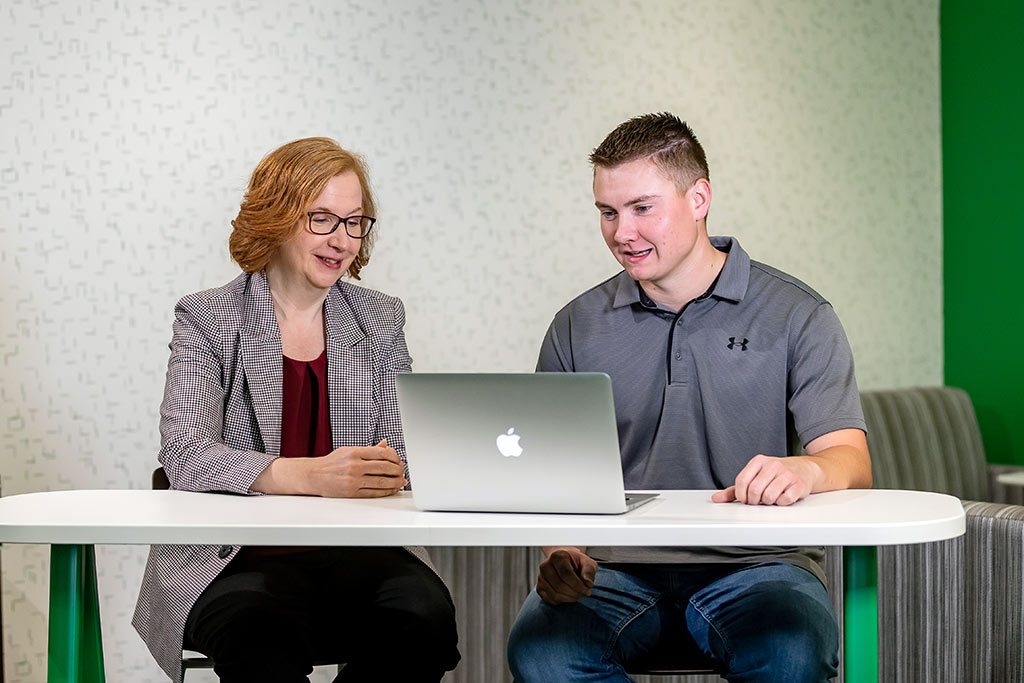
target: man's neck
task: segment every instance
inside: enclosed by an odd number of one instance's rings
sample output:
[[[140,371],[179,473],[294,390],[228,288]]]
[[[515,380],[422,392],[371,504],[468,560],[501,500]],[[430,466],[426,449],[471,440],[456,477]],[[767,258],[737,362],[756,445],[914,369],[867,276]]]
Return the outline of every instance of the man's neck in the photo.
[[[657,281],[639,281],[646,295],[661,306],[673,311],[680,311],[690,302],[704,294],[716,279],[723,268],[728,255],[714,247],[706,237],[698,242],[702,246],[692,254],[683,267],[668,276]]]

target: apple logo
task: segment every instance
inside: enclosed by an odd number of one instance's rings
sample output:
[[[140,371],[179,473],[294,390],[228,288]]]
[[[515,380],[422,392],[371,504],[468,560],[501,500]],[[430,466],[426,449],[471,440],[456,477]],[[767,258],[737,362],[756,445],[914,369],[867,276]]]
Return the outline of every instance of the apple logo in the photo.
[[[496,439],[496,444],[499,451],[504,457],[518,457],[522,454],[523,450],[519,443],[520,439],[520,435],[514,434],[514,427],[510,427],[506,433],[498,435]]]

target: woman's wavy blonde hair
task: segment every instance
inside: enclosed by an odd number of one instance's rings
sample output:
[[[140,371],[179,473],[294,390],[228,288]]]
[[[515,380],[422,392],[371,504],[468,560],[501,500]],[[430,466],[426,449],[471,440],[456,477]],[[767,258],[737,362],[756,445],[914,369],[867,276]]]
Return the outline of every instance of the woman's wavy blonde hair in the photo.
[[[331,178],[347,171],[354,171],[359,181],[362,193],[362,213],[368,216],[376,216],[375,203],[369,186],[365,164],[361,157],[340,147],[334,140],[320,136],[293,141],[277,148],[262,159],[253,172],[237,216],[231,223],[233,228],[229,241],[230,255],[246,273],[262,271],[279,247],[305,227],[306,213],[312,200],[322,192]],[[360,250],[347,271],[355,279],[359,279],[359,272],[368,263],[374,233],[362,238]]]

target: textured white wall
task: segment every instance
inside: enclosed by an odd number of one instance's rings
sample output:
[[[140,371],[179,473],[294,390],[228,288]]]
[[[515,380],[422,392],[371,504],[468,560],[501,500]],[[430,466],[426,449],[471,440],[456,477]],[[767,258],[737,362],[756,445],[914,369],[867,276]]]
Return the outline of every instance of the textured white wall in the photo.
[[[237,273],[226,254],[226,238],[249,172],[262,155],[285,140],[324,134],[367,156],[380,202],[380,238],[364,282],[404,298],[409,310],[408,338],[418,370],[530,370],[549,318],[567,299],[617,271],[599,236],[586,156],[608,131],[630,115],[656,110],[676,111],[693,125],[708,152],[715,195],[710,232],[737,235],[751,255],[804,279],[834,303],[852,341],[862,388],[940,383],[942,375],[938,0],[646,2],[620,0],[428,2],[305,0],[301,2],[35,2],[8,0],[0,10],[0,463],[4,494],[77,487],[146,487],[158,447],[157,418],[174,300],[186,293],[223,283]],[[44,680],[48,561],[45,547],[3,547],[4,639],[7,681]],[[108,681],[157,681],[160,675],[128,624],[144,559],[142,548],[101,547],[98,555]]]

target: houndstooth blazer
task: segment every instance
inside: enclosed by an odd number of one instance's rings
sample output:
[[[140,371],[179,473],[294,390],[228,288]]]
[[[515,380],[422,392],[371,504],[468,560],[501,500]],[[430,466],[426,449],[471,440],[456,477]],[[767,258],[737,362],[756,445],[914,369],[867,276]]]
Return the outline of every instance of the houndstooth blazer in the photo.
[[[159,458],[174,489],[249,494],[252,482],[280,452],[282,393],[282,348],[280,334],[266,277],[263,272],[242,275],[225,286],[186,296],[177,303],[160,424],[161,444]],[[399,299],[341,281],[330,289],[325,304],[325,317],[330,417],[333,445],[370,446],[385,438],[404,460],[405,450],[394,383],[395,373],[410,371],[411,363],[404,337],[404,309]],[[184,626],[195,600],[237,553],[241,546],[158,545],[151,548],[132,623],[165,673],[179,683]],[[407,548],[414,556],[431,566],[424,548]]]

